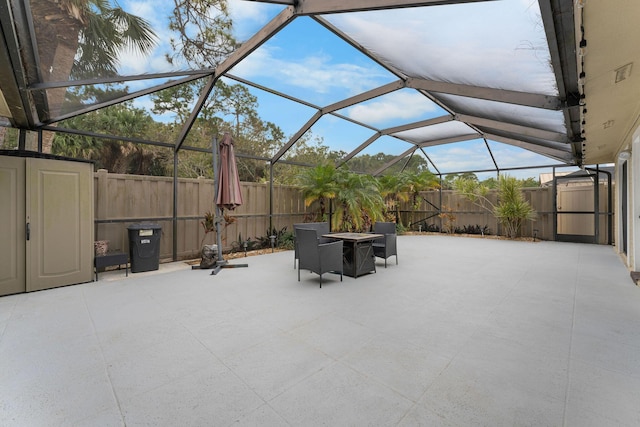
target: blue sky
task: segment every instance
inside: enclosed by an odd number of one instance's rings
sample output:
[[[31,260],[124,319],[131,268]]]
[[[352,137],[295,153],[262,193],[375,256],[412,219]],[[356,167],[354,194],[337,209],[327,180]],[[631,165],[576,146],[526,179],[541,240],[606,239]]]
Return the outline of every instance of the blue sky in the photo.
[[[503,0],[503,1],[389,11],[341,14],[325,17],[334,25],[349,32],[360,43],[388,60],[401,65],[406,72],[429,79],[508,89],[529,90],[545,94],[556,94],[549,63],[544,32],[540,25],[537,0]],[[322,107],[396,80],[393,75],[310,18],[300,16],[231,71],[235,75]],[[446,115],[440,107],[414,91],[404,89],[343,110],[339,113],[379,129]],[[123,75],[176,70],[164,60],[170,35],[165,23],[173,2],[148,1],[121,1],[122,8],[148,19],[159,36],[159,44],[151,57],[142,59],[133,53],[122,56],[120,70]],[[494,168],[483,139],[458,143],[429,147],[424,150],[442,172]],[[315,110],[256,89],[250,88],[258,98],[260,117],[281,127],[287,136],[291,136],[314,114]],[[373,131],[326,114],[312,129],[313,135],[321,137],[331,149],[351,151],[372,135]],[[230,0],[236,38],[245,41],[281,11],[284,7],[252,1]],[[489,145],[500,167],[555,164],[554,160],[514,147],[490,141]],[[411,146],[392,137],[382,137],[362,153],[400,154]],[[507,120],[526,121],[529,114],[515,108],[496,112]],[[544,119],[553,128],[562,123],[562,117],[552,116]],[[509,173],[520,177],[537,175],[538,171],[514,172]],[[129,85],[133,89],[150,84],[141,82]],[[139,105],[149,107],[148,98],[137,101]]]

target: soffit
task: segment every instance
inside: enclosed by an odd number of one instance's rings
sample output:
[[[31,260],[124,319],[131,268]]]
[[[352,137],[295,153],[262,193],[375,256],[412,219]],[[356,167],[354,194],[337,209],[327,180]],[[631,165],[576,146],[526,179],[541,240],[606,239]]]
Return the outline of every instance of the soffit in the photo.
[[[637,121],[640,116],[640,52],[640,26],[637,21],[640,16],[640,3],[636,0],[616,0],[614,1],[587,1],[582,11],[584,37],[587,42],[587,53],[583,58],[586,79],[584,89],[587,113],[583,115],[586,142],[585,153],[585,161],[590,164],[610,162],[615,161],[617,152],[626,147],[634,130],[638,125]],[[626,66],[632,67],[627,71],[622,71],[624,79],[616,84],[617,71]],[[581,26],[577,25],[578,32]]]

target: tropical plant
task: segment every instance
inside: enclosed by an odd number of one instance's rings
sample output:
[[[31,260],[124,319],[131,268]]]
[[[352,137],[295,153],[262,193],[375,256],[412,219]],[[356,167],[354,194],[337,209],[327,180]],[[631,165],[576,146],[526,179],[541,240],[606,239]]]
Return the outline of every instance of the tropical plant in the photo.
[[[293,249],[293,232],[288,232],[286,226],[279,230],[274,227],[270,229],[267,229],[266,234],[262,236],[256,237],[256,247],[262,249],[267,248],[271,248],[271,240],[272,236],[274,239],[273,243],[275,247],[289,249]]]
[[[208,234],[215,231],[215,215],[211,211],[207,211],[204,215],[204,219],[201,222],[204,232],[205,233],[200,243],[200,247],[202,247],[206,238]]]
[[[519,235],[521,228],[525,221],[536,219],[536,212],[525,198],[522,192],[522,183],[514,177],[505,176],[501,176],[499,180],[498,191],[498,203],[494,210],[494,214],[505,228],[506,233],[510,238],[514,238]]]
[[[310,168],[306,169],[298,176],[298,184],[302,187],[305,206],[308,207],[315,202],[319,202],[320,208],[320,220],[326,220],[327,204],[338,195],[338,185],[336,181],[337,175],[335,166],[326,163]]]
[[[531,220],[532,222],[536,217],[536,213],[524,196],[522,192],[522,182],[514,177],[506,175],[499,175],[497,192],[498,200],[496,204],[492,203],[488,198],[489,188],[475,180],[463,178],[459,178],[454,181],[454,185],[456,192],[464,196],[469,200],[478,206],[493,213],[500,224],[504,226],[506,235],[510,238],[515,238],[519,235],[521,228],[525,221]]]
[[[364,231],[369,230],[373,222],[379,221],[384,219],[383,211],[385,206],[383,197],[380,193],[378,183],[376,179],[369,175],[352,173],[344,169],[339,169],[337,177],[338,190],[336,196],[336,206],[332,222],[333,229],[345,231]]]
[[[446,206],[442,206],[439,216],[442,220],[442,227],[445,232],[451,234],[455,232],[455,223],[457,218],[452,209]]]
[[[436,188],[439,186],[438,180],[432,172],[424,170],[419,172],[413,171],[403,171],[396,174],[385,175],[379,178],[380,188],[381,193],[384,197],[388,213],[393,211],[395,222],[400,223],[399,206],[399,202],[406,202],[411,200],[414,209],[418,207],[420,202],[419,197],[420,192]]]
[[[406,173],[400,172],[402,173],[384,175],[378,178],[380,192],[385,202],[387,218],[389,220],[395,220],[395,222],[399,222],[399,202],[407,202],[409,199],[409,193],[405,190],[408,188],[407,177]]]

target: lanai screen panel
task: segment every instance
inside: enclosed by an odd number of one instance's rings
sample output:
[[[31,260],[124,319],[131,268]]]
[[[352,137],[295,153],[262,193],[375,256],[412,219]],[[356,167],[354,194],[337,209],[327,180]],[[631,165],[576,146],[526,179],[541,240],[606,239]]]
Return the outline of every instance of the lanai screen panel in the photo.
[[[455,141],[446,141],[452,138],[462,140],[467,140],[479,136],[477,132],[467,125],[461,122],[455,121],[449,121],[442,123],[423,127],[395,133],[394,135],[398,137],[414,143],[417,145],[437,145]]]
[[[492,152],[498,166],[501,169],[517,168],[533,166],[545,166],[554,163],[554,161],[548,157],[536,153],[532,151],[510,145],[497,143],[493,141],[488,141],[488,144]],[[510,176],[514,174],[509,171]]]
[[[496,1],[353,13],[327,16],[326,19],[382,59],[386,63],[410,77],[460,84],[554,95],[558,94],[550,62],[550,56],[537,1],[504,0]]]
[[[447,111],[443,109],[424,95],[412,89],[400,89],[390,93],[377,97],[337,111],[337,112],[350,118],[378,129],[382,129],[447,115]]]
[[[441,94],[436,94],[437,98],[448,105],[459,114],[464,114],[477,117],[487,118],[493,120],[566,134],[566,128],[562,111],[551,110],[488,100],[472,98],[457,95]]]
[[[495,170],[495,165],[483,139],[474,139],[474,140],[459,142],[454,144],[425,147],[423,149],[437,168],[440,173],[457,173],[470,171],[491,170]]]
[[[392,75],[356,49],[341,40],[334,34],[309,17],[299,17],[289,24],[232,69],[229,73],[320,107],[329,105],[390,82],[395,79]]]

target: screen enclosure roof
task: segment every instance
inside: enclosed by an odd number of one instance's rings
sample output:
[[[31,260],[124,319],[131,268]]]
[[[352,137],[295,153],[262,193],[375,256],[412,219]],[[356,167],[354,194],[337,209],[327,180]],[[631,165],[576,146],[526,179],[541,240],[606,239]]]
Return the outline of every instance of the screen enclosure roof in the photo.
[[[596,140],[591,144],[587,108],[590,80],[584,76],[592,59],[594,69],[625,64],[602,64],[609,55],[606,45],[621,34],[602,31],[615,19],[617,23],[625,8],[615,14],[593,10],[606,7],[581,0],[311,0],[231,1],[236,37],[243,42],[214,68],[196,69],[178,61],[171,64],[164,60],[167,38],[162,6],[146,17],[159,38],[158,48],[145,60],[124,58],[111,78],[91,76],[91,69],[82,79],[72,80],[64,61],[77,55],[77,20],[63,2],[48,0],[0,0],[0,22],[4,36],[0,52],[0,118],[5,125],[30,130],[55,130],[59,121],[129,100],[143,107],[149,94],[196,80],[204,80],[202,97],[193,103],[191,115],[178,123],[182,130],[176,141],[169,141],[175,152],[186,147],[185,141],[216,80],[246,86],[258,99],[263,117],[284,129],[287,140],[267,159],[272,163],[287,160],[287,152],[309,131],[322,137],[326,146],[345,153],[338,164],[347,163],[360,154],[391,153],[395,159],[372,173],[380,174],[393,165],[417,155],[426,159],[430,169],[437,173],[501,170],[521,167],[562,164],[577,165],[612,162],[621,139],[603,141],[597,121],[591,122]],[[98,103],[62,104],[67,89],[116,82],[127,86],[129,92]],[[586,38],[591,30],[601,39],[601,51],[585,56]],[[594,95],[605,97],[609,89],[594,85]],[[623,19],[619,31],[639,32]],[[632,2],[619,0],[628,11],[640,9]],[[639,54],[630,43],[620,50]],[[595,146],[607,145],[599,152]]]

